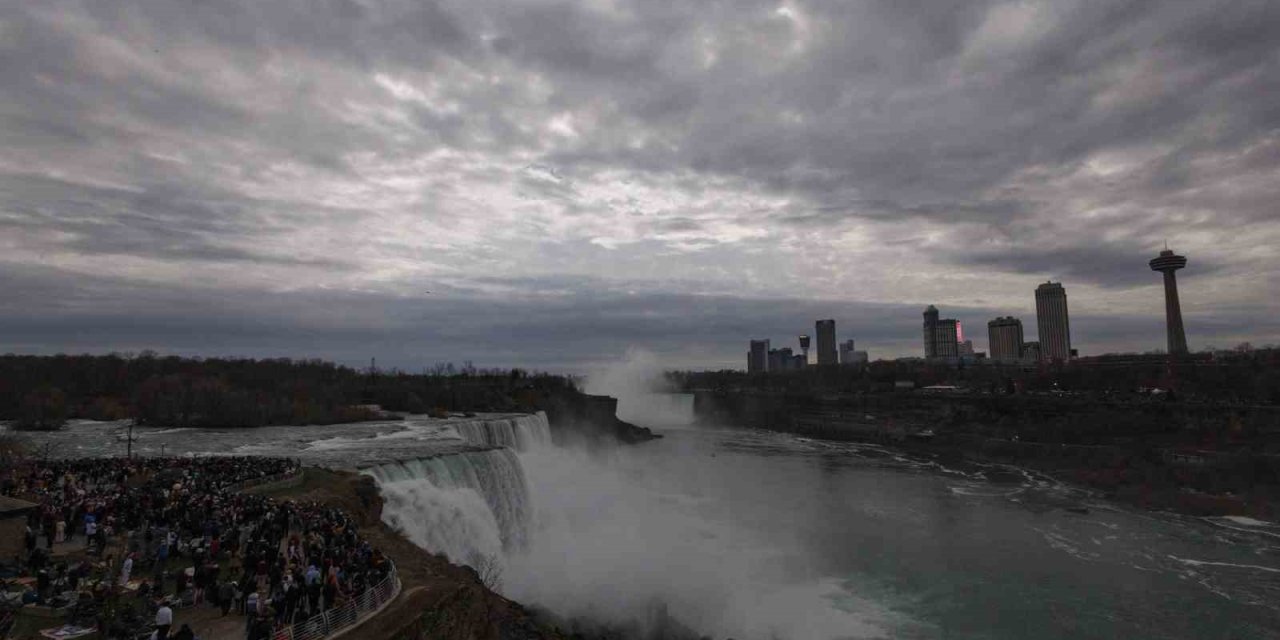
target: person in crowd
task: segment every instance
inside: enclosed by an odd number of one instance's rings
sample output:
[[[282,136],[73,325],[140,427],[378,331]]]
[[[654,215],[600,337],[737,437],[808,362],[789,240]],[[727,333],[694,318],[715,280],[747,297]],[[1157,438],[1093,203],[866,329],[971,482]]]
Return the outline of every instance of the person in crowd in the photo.
[[[218,593],[219,603],[222,613],[224,617],[228,615],[233,604],[236,599],[236,594],[237,586],[235,582],[229,580],[221,583]]]
[[[155,618],[155,628],[157,637],[161,640],[167,640],[169,631],[172,625],[173,619],[173,613],[171,608],[165,603],[161,601],[157,610]]]
[[[37,543],[42,532],[53,543],[69,540],[78,529],[86,533],[86,547],[106,556],[104,575],[86,561],[56,568],[53,586],[48,578],[26,598],[40,600],[40,591],[78,590],[95,572],[107,581],[97,585],[101,599],[116,585],[127,585],[135,572],[151,569],[137,596],[157,601],[155,628],[158,637],[169,639],[173,612],[164,602],[207,602],[230,614],[233,607],[246,617],[246,634],[264,632],[270,638],[274,625],[295,623],[335,606],[350,594],[358,594],[381,580],[391,568],[382,554],[361,537],[352,520],[342,511],[317,502],[281,501],[240,491],[244,483],[298,471],[296,460],[259,457],[205,457],[201,458],[94,458],[36,461],[13,470],[0,493],[36,502],[41,508],[29,517],[26,530],[27,568],[34,575],[49,566],[50,551]],[[113,552],[123,560],[117,566]],[[83,523],[83,529],[68,524]]]
[[[134,562],[133,558],[133,554],[130,554],[126,556],[122,564],[119,577],[119,584],[123,587],[128,584],[133,567]]]
[[[96,539],[97,529],[97,522],[95,516],[91,514],[85,516],[86,549],[92,546]]]

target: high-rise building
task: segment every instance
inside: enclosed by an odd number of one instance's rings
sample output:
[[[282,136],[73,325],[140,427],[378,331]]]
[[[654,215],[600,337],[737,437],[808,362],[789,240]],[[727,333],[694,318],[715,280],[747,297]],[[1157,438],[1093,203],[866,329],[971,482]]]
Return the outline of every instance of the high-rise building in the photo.
[[[1047,361],[1068,361],[1071,357],[1071,345],[1066,291],[1060,283],[1047,282],[1038,287],[1035,293],[1036,301],[1038,337],[1040,345],[1040,358]]]
[[[923,314],[923,336],[924,358],[937,358],[936,338],[939,319],[939,312],[935,306],[931,305],[926,308]]]
[[[852,364],[852,355],[854,351],[854,339],[850,339],[839,343],[839,361],[841,365]]]
[[[836,344],[835,323],[833,319],[817,320],[815,325],[817,340],[817,365],[835,365],[839,363]]]
[[[992,359],[996,361],[1011,362],[1023,358],[1022,349],[1024,339],[1023,328],[1021,319],[1011,317],[999,317],[988,322],[989,348]]]
[[[935,353],[937,358],[955,358],[959,356],[959,322],[954,319],[942,319],[937,322],[934,341]]]
[[[972,340],[967,339],[957,342],[957,351],[959,356],[975,356],[975,351]]]
[[[1186,266],[1187,260],[1184,256],[1176,255],[1173,251],[1166,248],[1155,258],[1150,261],[1149,265],[1152,270],[1163,272],[1166,308],[1166,322],[1168,353],[1172,355],[1184,354],[1188,351],[1181,313],[1175,273]]]
[[[767,339],[763,340],[751,340],[748,356],[748,374],[764,373],[768,371],[768,356],[770,349],[770,341]]]
[[[935,306],[931,305],[924,311],[923,334],[924,349],[926,358],[956,358],[959,354],[959,343],[962,339],[962,330],[960,322],[954,319],[939,319],[939,312]]]
[[[866,365],[869,361],[869,356],[867,351],[854,351],[852,354],[852,363],[856,365]]]
[[[804,361],[806,367],[808,363],[808,355],[810,347],[810,335],[802,334],[798,336],[799,344],[802,352],[801,356]]]

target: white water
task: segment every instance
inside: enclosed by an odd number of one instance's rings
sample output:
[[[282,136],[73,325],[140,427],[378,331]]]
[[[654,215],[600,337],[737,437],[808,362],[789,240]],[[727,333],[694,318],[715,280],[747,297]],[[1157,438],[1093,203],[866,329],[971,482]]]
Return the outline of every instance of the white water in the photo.
[[[480,556],[503,561],[503,594],[523,602],[545,606],[561,615],[646,627],[657,608],[700,632],[741,638],[882,637],[894,615],[871,601],[858,597],[799,553],[798,528],[743,526],[717,499],[701,495],[702,482],[748,484],[767,469],[725,469],[723,465],[700,474],[710,452],[701,441],[662,448],[623,448],[604,454],[541,445],[550,441],[544,415],[537,422],[480,421],[453,425],[471,443],[519,448],[519,458],[507,451],[450,456],[373,468],[387,502],[383,517],[419,545],[464,564]],[[632,352],[625,364],[588,384],[587,391],[620,397],[619,416],[650,425],[687,425],[691,423],[691,397],[656,394],[661,369],[650,355]],[[519,496],[514,500],[495,489],[508,486]]]
[[[388,524],[406,533],[413,541],[429,551],[443,553],[456,563],[469,563],[476,557],[501,558],[504,550],[524,549],[532,515],[527,482],[520,461],[512,450],[503,448],[477,452],[468,452],[380,465],[364,470],[377,479],[386,502],[383,513]]]
[[[534,414],[495,419],[482,419],[471,421],[451,423],[451,427],[457,432],[460,438],[470,443],[480,445],[511,448],[521,452],[549,445],[551,441],[550,429],[546,414],[540,411]]]
[[[656,603],[661,603],[672,617],[695,630],[721,638],[879,638],[898,625],[894,614],[872,601],[855,596],[836,576],[827,575],[801,550],[803,530],[781,522],[757,528],[748,521],[771,516],[763,499],[756,513],[737,512],[720,499],[724,487],[709,486],[726,482],[750,486],[752,476],[767,471],[763,465],[734,471],[712,459],[701,441],[668,440],[655,449],[620,449],[604,456],[577,450],[553,448],[520,455],[529,478],[537,516],[526,552],[508,555],[504,594],[518,601],[543,605],[562,615],[645,625]]]

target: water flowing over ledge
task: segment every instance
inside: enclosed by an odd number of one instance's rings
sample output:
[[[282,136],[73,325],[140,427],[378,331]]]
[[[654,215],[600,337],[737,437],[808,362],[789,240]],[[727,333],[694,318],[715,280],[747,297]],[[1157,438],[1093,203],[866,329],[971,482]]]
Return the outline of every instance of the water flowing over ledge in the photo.
[[[506,447],[521,451],[547,446],[551,444],[551,433],[547,415],[542,410],[534,414],[499,418],[478,419],[473,421],[457,422],[451,424],[461,438],[471,444],[498,447]]]
[[[385,503],[382,520],[424,548],[434,552],[443,553],[456,563],[473,563],[477,557],[500,559],[504,550],[524,548],[532,516],[530,493],[524,470],[514,451],[506,447],[483,451],[467,452],[381,464],[362,470],[378,481]]]

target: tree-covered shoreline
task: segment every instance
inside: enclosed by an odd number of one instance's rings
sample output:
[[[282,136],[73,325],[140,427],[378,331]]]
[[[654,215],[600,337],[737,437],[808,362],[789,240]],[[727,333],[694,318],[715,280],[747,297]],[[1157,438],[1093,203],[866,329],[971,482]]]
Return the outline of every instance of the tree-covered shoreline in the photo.
[[[289,424],[330,424],[385,418],[383,411],[419,413],[454,411],[512,411],[532,408],[545,393],[576,388],[573,378],[519,370],[480,370],[470,366],[439,365],[418,375],[400,371],[360,370],[321,360],[226,358],[189,358],[144,352],[140,354],[26,356],[0,355],[0,420],[12,421],[16,429],[54,429],[69,419],[117,420],[133,418],[139,424],[187,427],[249,427]]]

